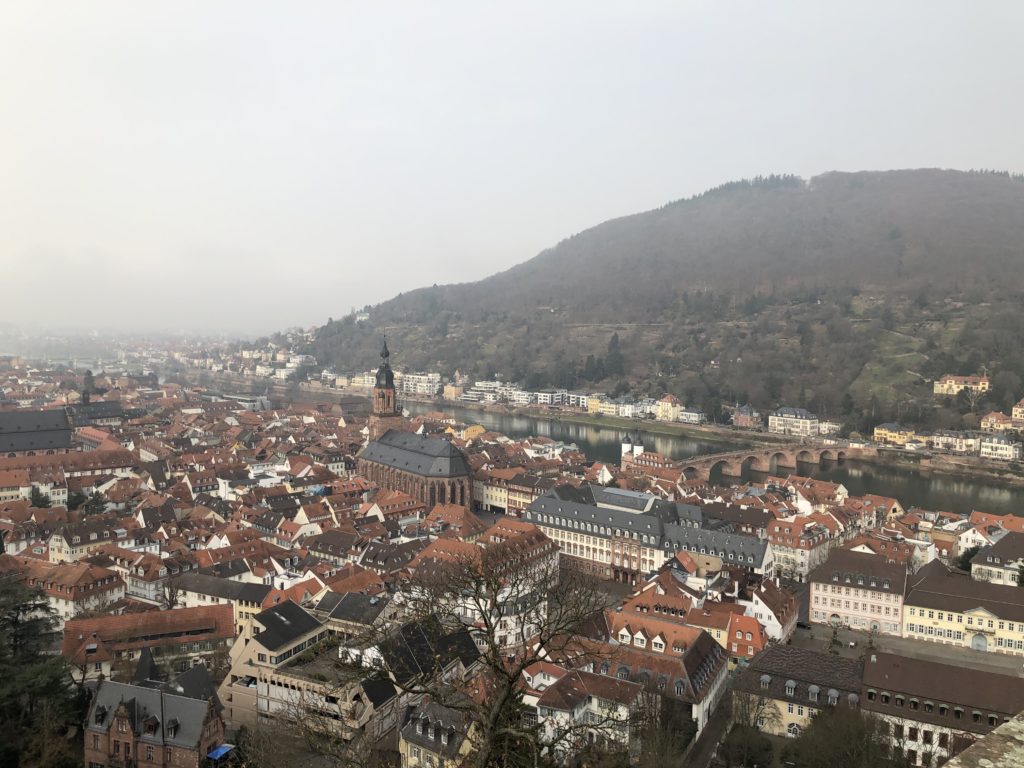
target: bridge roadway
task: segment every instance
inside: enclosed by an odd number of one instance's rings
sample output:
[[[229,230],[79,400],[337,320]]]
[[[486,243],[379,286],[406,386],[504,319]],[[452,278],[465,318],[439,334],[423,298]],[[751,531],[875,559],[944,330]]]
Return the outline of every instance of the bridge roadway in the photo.
[[[818,464],[823,461],[837,461],[849,458],[859,458],[877,455],[875,448],[853,448],[846,446],[826,445],[818,443],[798,443],[794,444],[752,448],[694,457],[681,462],[684,476],[690,479],[708,480],[715,469],[720,469],[722,476],[738,477],[747,469],[768,473],[772,465],[795,469],[799,463]]]

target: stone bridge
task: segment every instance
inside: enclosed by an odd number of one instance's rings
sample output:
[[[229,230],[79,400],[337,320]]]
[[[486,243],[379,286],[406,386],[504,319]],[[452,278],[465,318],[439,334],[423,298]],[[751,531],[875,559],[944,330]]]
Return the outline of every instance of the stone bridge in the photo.
[[[742,450],[695,457],[681,462],[685,478],[708,480],[715,469],[720,469],[722,476],[739,477],[747,469],[768,473],[773,466],[796,470],[799,464],[819,464],[823,462],[841,461],[848,458],[864,458],[877,455],[875,448],[859,448],[814,444],[764,446]]]

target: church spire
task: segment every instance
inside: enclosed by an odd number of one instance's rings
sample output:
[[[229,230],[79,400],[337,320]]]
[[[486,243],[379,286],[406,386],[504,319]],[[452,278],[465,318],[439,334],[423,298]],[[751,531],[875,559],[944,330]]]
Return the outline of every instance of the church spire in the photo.
[[[394,375],[389,362],[390,355],[385,336],[382,349],[380,354],[381,358],[381,363],[377,370],[376,379],[376,387],[379,389],[394,389]]]

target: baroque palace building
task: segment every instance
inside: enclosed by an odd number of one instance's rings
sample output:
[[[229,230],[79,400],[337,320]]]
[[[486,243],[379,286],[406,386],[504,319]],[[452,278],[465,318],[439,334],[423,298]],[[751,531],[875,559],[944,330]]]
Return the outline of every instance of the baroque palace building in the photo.
[[[357,457],[359,474],[385,488],[405,492],[430,508],[438,504],[455,504],[467,506],[472,504],[472,483],[468,464],[463,453],[448,440],[411,433],[398,408],[393,373],[389,363],[390,354],[385,341],[381,354],[382,362],[377,372],[373,396],[373,409],[369,421],[369,442]]]

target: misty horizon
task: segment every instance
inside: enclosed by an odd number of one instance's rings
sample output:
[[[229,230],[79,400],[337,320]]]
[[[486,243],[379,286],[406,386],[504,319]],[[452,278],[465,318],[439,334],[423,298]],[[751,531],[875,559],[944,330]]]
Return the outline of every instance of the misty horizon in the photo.
[[[712,4],[621,6],[517,6],[515,13],[466,3],[388,13],[375,7],[167,4],[56,5],[8,7],[0,25],[0,58],[9,74],[0,85],[0,213],[6,293],[0,321],[26,330],[177,331],[256,336],[295,326],[308,327],[424,286],[475,281],[530,259],[563,239],[609,219],[649,210],[730,181],[779,172],[811,178],[824,172],[920,168],[1024,170],[1023,109],[1008,88],[1024,74],[1013,47],[1024,9],[1014,5],[962,8],[949,2],[835,9],[808,3],[746,8],[741,16]]]

